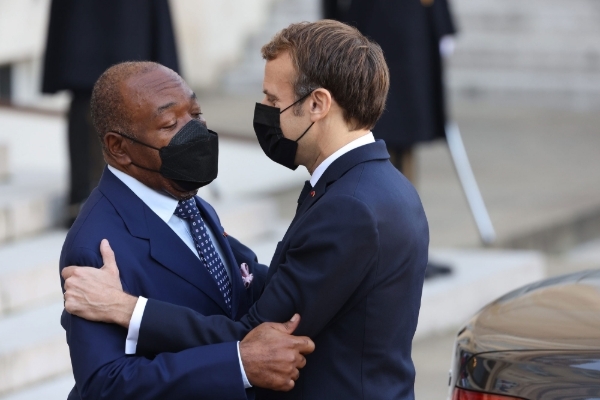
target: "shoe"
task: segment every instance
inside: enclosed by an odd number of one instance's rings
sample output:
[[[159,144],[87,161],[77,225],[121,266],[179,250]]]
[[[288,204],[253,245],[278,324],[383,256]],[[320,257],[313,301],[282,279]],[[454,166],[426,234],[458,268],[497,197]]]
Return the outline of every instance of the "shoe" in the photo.
[[[444,276],[452,274],[452,268],[446,265],[428,262],[425,273],[425,278],[426,280],[441,276]]]

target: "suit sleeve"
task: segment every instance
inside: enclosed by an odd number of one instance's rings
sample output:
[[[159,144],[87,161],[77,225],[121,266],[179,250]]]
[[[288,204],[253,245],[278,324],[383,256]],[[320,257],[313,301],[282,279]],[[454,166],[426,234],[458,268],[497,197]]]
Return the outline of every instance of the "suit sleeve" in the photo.
[[[168,398],[223,399],[247,399],[240,370],[236,342],[231,342],[193,348],[176,354],[164,353],[152,358],[140,356],[125,356],[124,349],[126,330],[116,325],[88,321],[63,311],[61,322],[66,332],[77,391],[81,399],[164,399]],[[75,248],[64,251],[61,260],[61,267],[68,265],[89,265],[98,267],[103,264],[99,254],[91,249]]]
[[[296,312],[301,315],[301,322],[294,334],[315,338],[348,303],[351,296],[364,281],[367,274],[376,267],[379,254],[379,239],[376,221],[367,205],[354,197],[346,195],[326,196],[311,208],[304,217],[299,220],[283,262],[271,278],[258,302],[251,309],[247,317],[254,324],[266,321],[285,322]]]
[[[368,272],[376,267],[379,253],[379,240],[376,222],[371,212],[365,204],[353,197],[340,195],[325,198],[311,209],[304,218],[299,220],[284,261],[270,279],[258,301],[254,304],[247,315],[237,322],[221,316],[204,316],[187,308],[149,299],[142,321],[138,346],[156,353],[167,351],[177,351],[198,346],[230,340],[240,340],[254,327],[263,322],[285,322],[296,312],[301,315],[301,322],[295,334],[316,337],[321,331],[347,303],[351,296],[363,281]]]
[[[151,299],[147,300],[140,326],[136,350],[137,354],[144,355],[153,355],[165,352],[177,352],[201,345],[220,343],[224,341],[240,341],[255,326],[245,319],[239,322],[234,321],[224,316],[205,316],[185,307],[171,304]],[[228,236],[228,241],[238,264],[247,263],[254,278],[249,290],[253,291],[252,296],[255,302],[260,296],[266,280],[268,269],[265,265],[259,263],[254,252],[235,238]]]

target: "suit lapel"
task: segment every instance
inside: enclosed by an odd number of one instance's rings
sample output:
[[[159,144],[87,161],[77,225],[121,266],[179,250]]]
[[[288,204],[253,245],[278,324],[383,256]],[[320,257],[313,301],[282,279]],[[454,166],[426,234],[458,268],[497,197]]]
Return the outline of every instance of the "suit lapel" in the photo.
[[[382,160],[389,159],[389,155],[386,148],[385,143],[381,140],[377,140],[376,142],[364,145],[354,149],[344,154],[334,161],[325,171],[314,187],[312,192],[305,199],[298,209],[292,225],[325,194],[329,186],[343,176],[347,172],[356,166],[365,162],[376,160]]]
[[[271,262],[267,277],[267,283],[271,278],[281,261],[285,259],[285,255],[283,252],[288,246],[289,237],[294,233],[295,226],[305,213],[325,195],[329,186],[340,178],[347,172],[356,166],[365,162],[376,160],[385,160],[390,158],[385,145],[385,141],[379,140],[375,141],[377,142],[364,145],[354,149],[344,154],[334,161],[325,171],[315,186],[302,203],[298,206],[296,214],[278,247],[282,245],[282,251],[275,254]]]
[[[162,220],[121,181],[106,168],[105,169],[98,188],[111,203],[124,222],[128,230],[132,236],[150,240],[150,256],[163,266],[171,271],[203,292],[216,303],[228,314],[229,312],[214,280],[202,263],[172,229]]]
[[[202,262],[170,227],[146,206],[146,219],[149,230],[150,252],[153,259],[154,259],[165,267],[203,292],[219,305],[226,314],[230,313],[214,279]]]
[[[228,264],[231,270],[232,298],[232,317],[237,318],[239,309],[246,310],[249,308],[248,299],[245,294],[246,290],[243,283],[238,263],[233,254],[228,240],[226,239],[224,230],[220,223],[217,215],[210,207],[206,207],[203,200],[196,196],[196,203],[205,221],[209,226],[219,244],[222,251],[225,263]]]

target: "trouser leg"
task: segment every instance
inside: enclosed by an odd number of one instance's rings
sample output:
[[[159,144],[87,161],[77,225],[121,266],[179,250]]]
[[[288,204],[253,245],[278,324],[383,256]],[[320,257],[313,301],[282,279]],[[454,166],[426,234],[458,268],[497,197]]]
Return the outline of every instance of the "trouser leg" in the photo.
[[[416,185],[416,168],[415,161],[414,152],[412,148],[408,149],[399,149],[388,146],[387,148],[390,155],[390,160],[393,165],[414,185]]]
[[[70,226],[78,214],[80,208],[96,185],[102,172],[104,162],[99,141],[91,124],[90,109],[91,92],[74,92],[72,98],[68,118],[68,137],[70,169],[70,181],[69,198],[66,225]]]

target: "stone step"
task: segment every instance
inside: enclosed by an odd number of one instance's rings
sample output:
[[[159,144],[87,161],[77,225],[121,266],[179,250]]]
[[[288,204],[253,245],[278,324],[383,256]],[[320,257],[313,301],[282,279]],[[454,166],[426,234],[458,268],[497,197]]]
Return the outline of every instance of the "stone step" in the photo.
[[[600,26],[597,22],[600,17],[600,3],[593,0],[576,0],[567,2],[560,0],[505,0],[501,1],[487,0],[454,0],[452,4],[460,31],[457,37],[457,51],[449,61],[449,86],[456,91],[473,95],[474,93],[495,96],[510,92],[512,97],[517,94],[552,93],[553,99],[549,103],[593,106],[598,103],[599,85],[594,84],[600,74]]]
[[[40,381],[68,373],[71,368],[69,354],[64,331],[60,324],[60,316],[63,310],[63,301],[59,300],[40,307],[0,319],[0,383],[0,396]]]
[[[456,90],[469,92],[502,91],[506,92],[510,91],[535,92],[543,93],[548,92],[583,95],[588,94],[600,95],[600,73],[578,74],[551,72],[542,71],[538,72],[501,69],[491,69],[487,70],[477,69],[458,68],[449,71],[449,87]]]
[[[0,316],[14,313],[26,308],[54,300],[60,300],[62,296],[58,270],[60,253],[67,231],[55,231],[43,235],[3,245],[0,249]]]
[[[456,17],[460,33],[508,33],[531,34],[560,33],[573,35],[580,34],[598,34],[600,28],[596,22],[596,15],[585,12],[568,16],[562,14],[563,10],[559,13],[549,14],[535,14],[510,10],[491,10],[487,12],[479,12],[468,9],[464,10],[460,10],[460,14]]]
[[[575,247],[566,253],[564,257],[570,264],[575,264],[584,268],[600,268],[600,237],[587,242]]]
[[[439,277],[426,281],[423,290],[418,324],[415,338],[420,338],[458,328],[486,304],[515,289],[544,278],[546,274],[546,262],[541,253],[531,251],[449,249],[431,249],[429,258],[436,263],[453,267],[453,273],[446,277]]]
[[[260,51],[261,47],[265,44],[280,30],[295,22],[308,21],[315,21],[321,17],[320,6],[320,0],[280,0],[274,4],[268,20],[260,32],[250,38],[245,48],[243,56],[240,63],[234,68],[226,73],[223,79],[223,87],[229,93],[262,93],[262,81],[264,69],[264,61],[261,56]]]
[[[59,114],[35,112],[11,107],[0,107],[0,143],[6,147],[10,153],[8,160],[0,154],[0,166],[4,162],[11,173],[9,179],[0,184],[0,244],[8,240],[14,240],[44,231],[62,222],[62,210],[67,186],[66,171],[67,160],[66,149],[66,128],[64,118]]]
[[[7,181],[9,177],[9,152],[8,145],[4,144],[5,143],[0,143],[0,184],[1,184]]]
[[[563,0],[530,0],[526,1],[518,0],[505,0],[501,1],[489,0],[452,0],[451,4],[455,10],[461,14],[510,15],[520,15],[548,17],[561,17],[566,20],[573,17],[592,18],[596,15],[600,14],[600,7],[595,0],[570,0],[566,2]]]
[[[600,34],[572,37],[555,33],[548,35],[528,35],[509,33],[496,34],[488,32],[475,35],[467,34],[458,37],[456,53],[450,58],[450,62],[453,67],[470,68],[507,68],[549,71],[555,70],[574,73],[600,71]]]
[[[74,385],[74,379],[71,372],[68,374],[64,375],[44,381],[38,384],[31,385],[24,389],[9,393],[4,396],[0,396],[0,400],[62,400],[66,399]]]
[[[63,206],[65,199],[65,182],[54,174],[40,171],[40,173],[24,172],[12,174],[8,181],[0,185],[0,243],[11,240],[15,240],[48,230],[60,225],[63,220]]]

